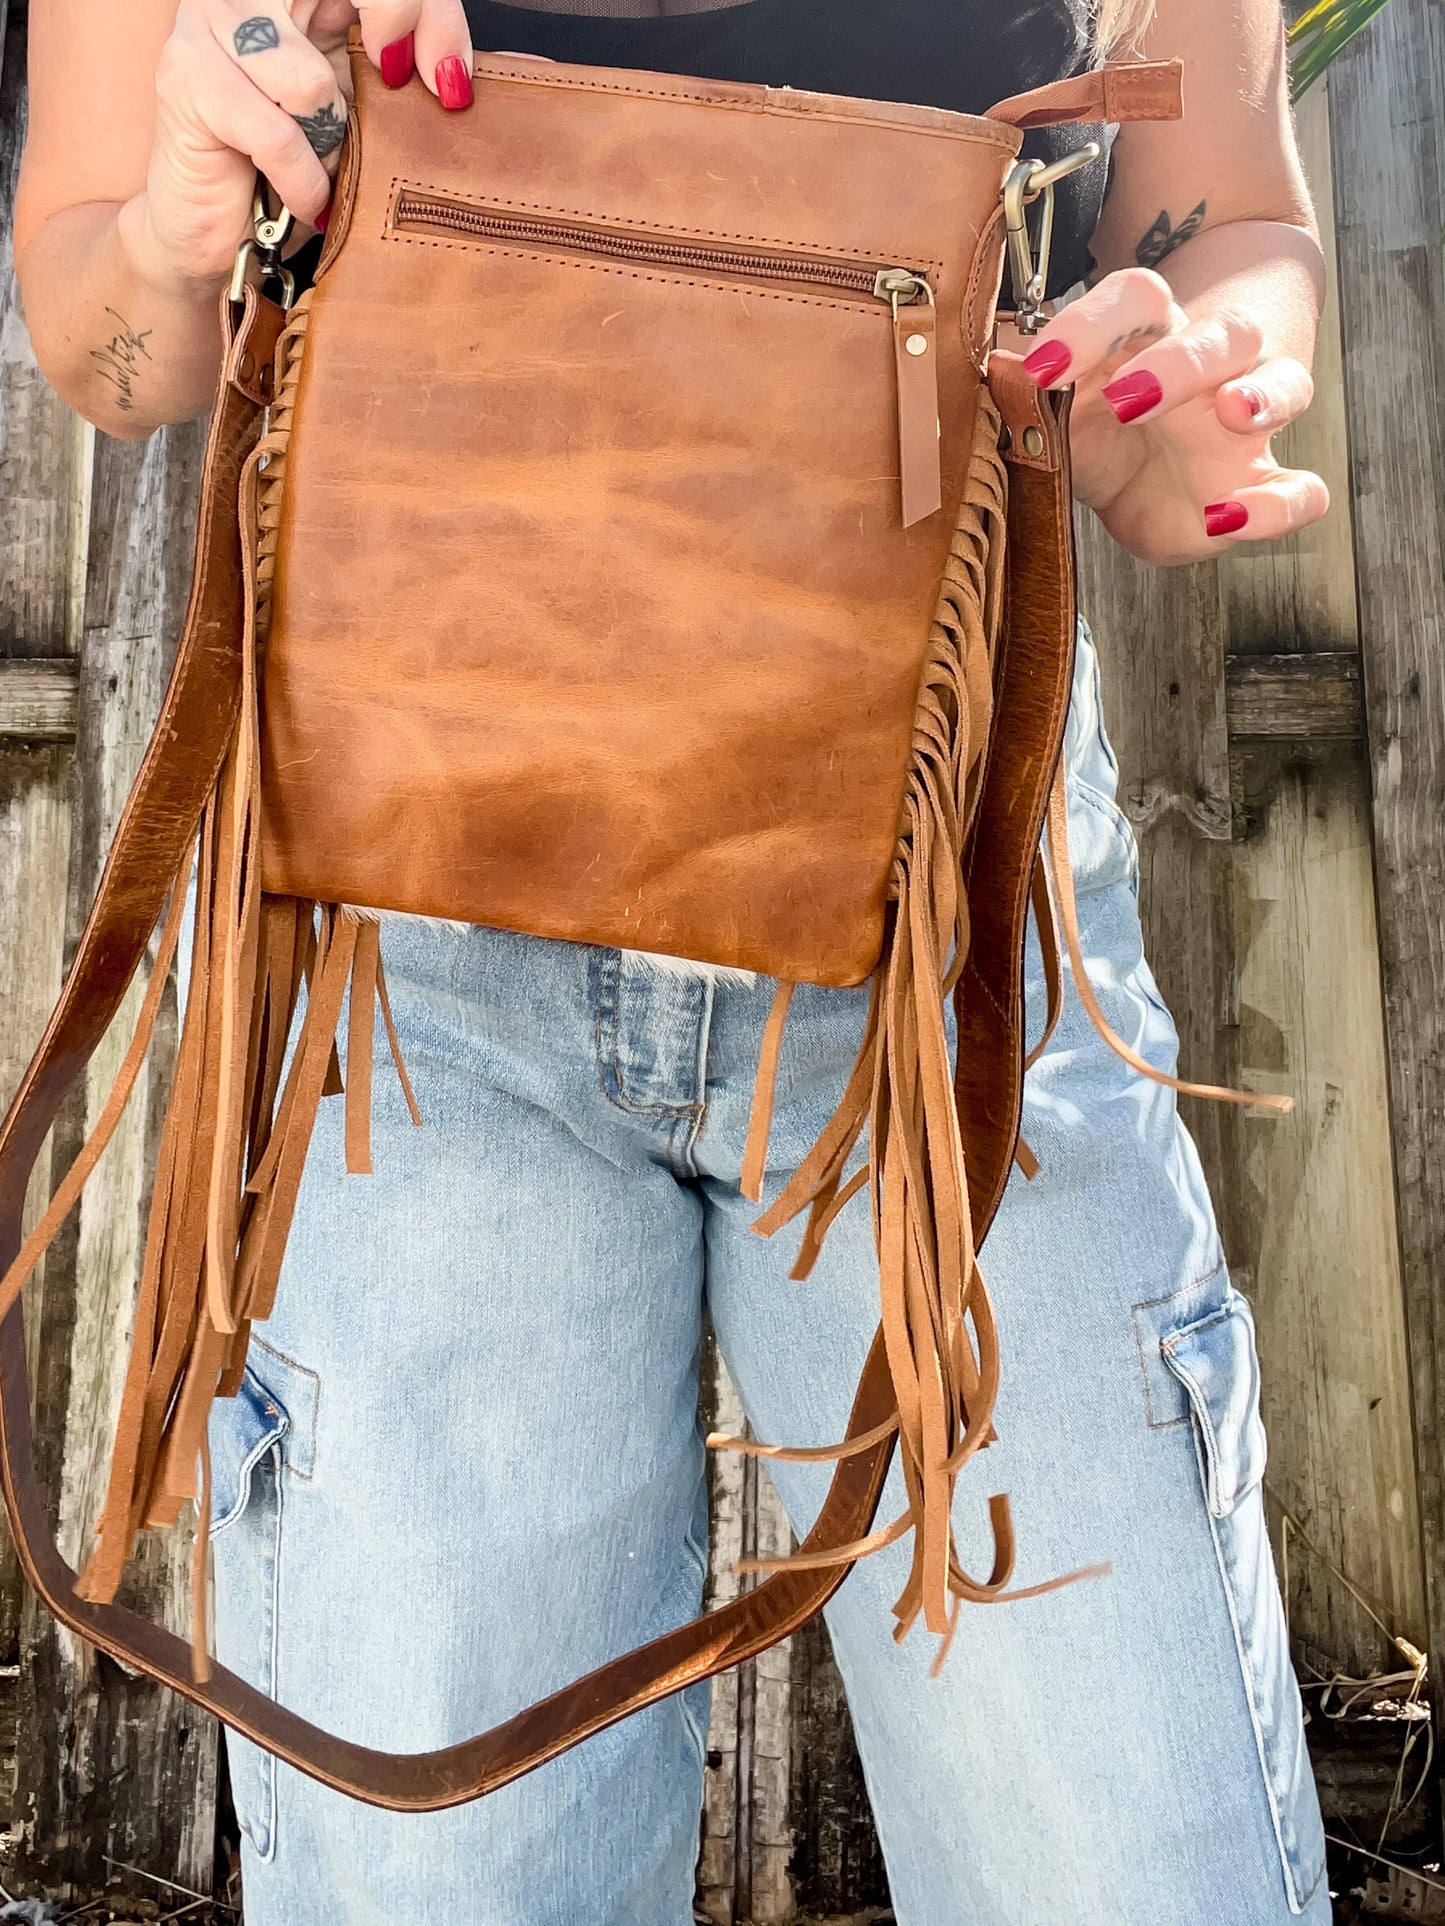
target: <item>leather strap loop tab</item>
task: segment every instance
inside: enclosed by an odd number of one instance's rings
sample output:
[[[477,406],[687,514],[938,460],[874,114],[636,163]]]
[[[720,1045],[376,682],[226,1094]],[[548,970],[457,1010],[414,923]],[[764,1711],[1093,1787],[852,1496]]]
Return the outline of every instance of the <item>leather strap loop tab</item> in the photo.
[[[274,398],[274,376],[277,342],[287,320],[286,312],[259,292],[249,279],[243,287],[240,320],[233,321],[229,299],[223,301],[225,323],[230,339],[225,359],[224,379],[257,408],[267,408]]]
[[[1114,124],[1142,121],[1172,121],[1183,117],[1183,61],[1176,58],[1167,61],[1110,64],[1006,98],[987,110],[986,117],[1024,130],[1064,123],[1103,121]]]
[[[1012,351],[997,349],[989,357],[987,384],[1001,415],[1006,434],[999,445],[1010,468],[1027,468],[1046,475],[1059,472],[1064,458],[1064,434],[1057,400],[1039,387],[1023,367],[1023,358]]]

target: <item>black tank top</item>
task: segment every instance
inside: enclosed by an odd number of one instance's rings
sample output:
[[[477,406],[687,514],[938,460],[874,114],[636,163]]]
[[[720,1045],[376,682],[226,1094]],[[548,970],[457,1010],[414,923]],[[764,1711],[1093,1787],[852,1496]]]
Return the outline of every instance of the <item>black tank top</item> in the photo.
[[[475,46],[480,50],[529,53],[564,62],[665,72],[928,105],[976,114],[1013,93],[1081,71],[1091,60],[1083,0],[747,0],[708,11],[623,17],[553,11],[494,0],[464,0]],[[1109,129],[1070,126],[1033,131],[1022,152],[1049,160],[1097,137],[1107,149],[1099,161],[1059,184],[1049,290],[1058,295],[1092,267],[1088,244],[1100,211],[1107,178]]]

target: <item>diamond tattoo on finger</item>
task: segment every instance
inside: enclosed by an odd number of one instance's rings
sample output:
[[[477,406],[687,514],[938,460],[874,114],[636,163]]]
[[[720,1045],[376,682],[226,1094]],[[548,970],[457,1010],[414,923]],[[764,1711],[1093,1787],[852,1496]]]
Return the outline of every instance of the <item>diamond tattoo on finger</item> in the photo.
[[[333,104],[329,103],[313,114],[293,116],[317,156],[324,159],[338,148],[345,135],[346,123]]]
[[[248,18],[240,23],[233,33],[233,44],[238,55],[243,57],[278,48],[280,44],[280,34],[275,21],[267,15],[257,15]]]

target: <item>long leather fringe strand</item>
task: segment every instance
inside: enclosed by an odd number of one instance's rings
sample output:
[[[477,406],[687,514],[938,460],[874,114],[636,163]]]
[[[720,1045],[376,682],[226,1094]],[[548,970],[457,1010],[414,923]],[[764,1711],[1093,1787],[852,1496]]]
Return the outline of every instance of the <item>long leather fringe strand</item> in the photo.
[[[970,934],[961,859],[977,797],[991,710],[992,664],[1001,610],[1006,474],[998,448],[998,415],[984,393],[964,497],[930,643],[916,716],[910,773],[893,871],[883,957],[875,974],[863,1043],[842,1100],[816,1146],[755,1228],[764,1236],[809,1213],[794,1277],[806,1276],[838,1211],[861,1188],[869,1193],[880,1268],[884,1338],[895,1394],[908,1511],[891,1525],[827,1558],[835,1563],[913,1535],[912,1570],[894,1609],[899,1638],[919,1619],[946,1642],[961,1600],[985,1601],[1006,1595],[1015,1559],[1007,1499],[992,1499],[993,1566],[985,1580],[968,1574],[957,1555],[950,1516],[958,1473],[989,1440],[1000,1374],[994,1313],[976,1261],[963,1148],[944,1018],[945,1006],[967,958]],[[767,1456],[818,1460],[841,1456],[840,1448],[785,1449],[746,1443],[741,1447]],[[866,1169],[844,1177],[866,1126],[869,1140]],[[750,1174],[760,1173],[763,1153],[754,1134]],[[752,1569],[777,1569],[796,1560],[756,1561]],[[755,1116],[763,1130],[770,1102],[761,1100]],[[764,1057],[771,1070],[780,1039]]]

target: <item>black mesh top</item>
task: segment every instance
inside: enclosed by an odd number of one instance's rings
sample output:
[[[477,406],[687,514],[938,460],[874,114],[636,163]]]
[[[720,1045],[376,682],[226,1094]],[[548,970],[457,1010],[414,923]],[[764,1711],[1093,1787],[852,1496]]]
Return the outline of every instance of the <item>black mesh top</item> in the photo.
[[[979,113],[1001,98],[1081,70],[1091,59],[1082,0],[741,0],[699,11],[695,0],[532,0],[532,4],[503,4],[501,0],[464,0],[477,49],[529,53],[560,61],[783,86]],[[1090,271],[1088,246],[1106,186],[1108,130],[1070,126],[1032,131],[1022,151],[1048,160],[1096,137],[1107,143],[1103,158],[1059,184],[1049,292],[1056,295]]]

